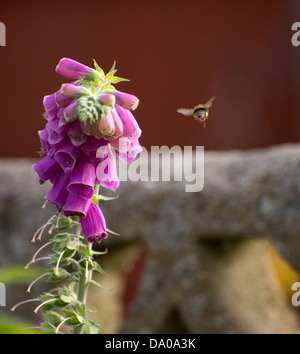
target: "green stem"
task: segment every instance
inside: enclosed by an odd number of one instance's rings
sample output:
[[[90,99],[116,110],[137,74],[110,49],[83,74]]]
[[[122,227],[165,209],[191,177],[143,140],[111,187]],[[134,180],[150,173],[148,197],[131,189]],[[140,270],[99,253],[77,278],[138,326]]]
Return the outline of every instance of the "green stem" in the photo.
[[[86,305],[87,293],[89,283],[92,279],[92,270],[88,270],[88,259],[86,256],[86,269],[82,269],[79,278],[77,294],[77,300],[85,305]],[[94,187],[94,196],[95,194],[97,198],[98,197],[100,184],[99,186],[95,184]],[[85,239],[84,242],[89,249],[89,253],[91,256],[92,252],[92,244],[88,243]],[[80,334],[81,332],[81,326],[77,326],[76,328],[75,326],[73,333],[76,334]],[[81,232],[81,227],[79,227],[77,233],[79,236]]]
[[[94,187],[94,194],[97,198],[98,201],[99,190],[100,186],[99,184],[95,184]]]
[[[79,281],[78,288],[77,300],[82,303],[85,304],[86,304],[87,290],[87,284],[88,280],[87,279],[86,273],[84,270],[80,275]]]
[[[81,270],[81,273],[79,277],[78,287],[77,294],[77,300],[85,305],[86,305],[87,296],[87,292],[89,283],[92,278],[92,270],[88,270],[88,259],[86,259],[86,268]],[[76,328],[75,326],[73,333],[76,334],[80,334],[81,332],[81,326],[77,326]],[[85,242],[91,253],[92,244],[88,243],[85,239],[84,243]]]

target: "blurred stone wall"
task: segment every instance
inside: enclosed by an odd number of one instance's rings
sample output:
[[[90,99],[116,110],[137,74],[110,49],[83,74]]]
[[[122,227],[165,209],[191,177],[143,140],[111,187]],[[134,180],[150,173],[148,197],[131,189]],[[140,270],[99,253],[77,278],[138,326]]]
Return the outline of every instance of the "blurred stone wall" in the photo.
[[[291,284],[298,279],[300,268],[300,178],[300,144],[290,144],[260,150],[223,152],[205,152],[205,182],[203,191],[195,193],[185,193],[185,182],[121,182],[117,200],[104,202],[102,207],[108,226],[122,236],[111,236],[96,247],[102,250],[108,248],[109,253],[98,260],[110,276],[97,279],[112,290],[106,292],[97,288],[90,292],[88,302],[98,310],[92,317],[100,321],[105,333],[298,333],[300,328],[299,310],[291,304]],[[48,206],[42,210],[43,198],[49,188],[47,184],[40,186],[31,166],[34,160],[22,159],[1,159],[0,164],[0,266],[5,267],[14,264],[27,264],[35,251],[48,239],[47,235],[33,245],[30,241],[33,234],[52,214],[55,208]],[[27,297],[25,286],[8,288],[7,309]],[[28,305],[16,314],[38,320],[32,313],[32,308]],[[34,287],[37,294],[47,285]]]

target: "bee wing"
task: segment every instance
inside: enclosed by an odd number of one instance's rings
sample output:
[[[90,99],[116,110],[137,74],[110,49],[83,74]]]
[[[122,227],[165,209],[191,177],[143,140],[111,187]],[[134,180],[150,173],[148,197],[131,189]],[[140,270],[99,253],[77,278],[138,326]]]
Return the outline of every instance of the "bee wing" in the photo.
[[[177,109],[177,112],[182,114],[186,116],[190,116],[193,115],[194,109],[180,108],[181,109]]]
[[[215,96],[211,97],[210,99],[207,103],[206,102],[204,106],[206,107],[204,108],[210,108],[212,105],[212,103],[215,98]]]

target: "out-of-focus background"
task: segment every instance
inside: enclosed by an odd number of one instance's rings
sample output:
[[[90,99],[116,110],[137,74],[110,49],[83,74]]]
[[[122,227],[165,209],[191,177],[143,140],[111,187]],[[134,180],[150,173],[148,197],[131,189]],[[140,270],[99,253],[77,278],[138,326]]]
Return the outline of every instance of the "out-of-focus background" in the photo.
[[[93,57],[106,72],[116,59],[118,75],[130,79],[130,83],[118,83],[117,88],[137,95],[141,102],[136,115],[143,131],[141,142],[144,147],[168,145],[193,146],[200,145],[211,150],[246,149],[298,141],[300,137],[299,106],[298,102],[300,49],[291,45],[292,23],[299,21],[300,3],[296,0],[239,1],[235,0],[192,0],[140,1],[136,0],[88,1],[39,1],[35,0],[19,1],[0,1],[0,21],[6,25],[6,47],[1,47],[0,60],[1,93],[0,98],[1,116],[0,157],[35,157],[40,147],[36,131],[44,127],[42,100],[43,96],[55,92],[63,82],[68,82],[53,71],[61,57],[69,57],[91,66]],[[205,129],[175,112],[178,107],[192,107],[209,99],[213,94],[217,97],[212,108],[209,122]]]
[[[93,57],[107,73],[115,60],[118,76],[129,78],[130,82],[119,83],[115,88],[139,96],[140,104],[134,114],[143,132],[139,143],[148,150],[153,146],[204,146],[205,150],[221,152],[205,155],[207,160],[205,187],[202,193],[182,193],[171,185],[130,184],[120,188],[120,201],[104,209],[110,221],[125,238],[118,241],[108,240],[109,253],[104,260],[104,267],[111,276],[106,285],[115,289],[106,295],[98,291],[91,292],[90,302],[99,309],[101,323],[107,333],[129,332],[164,333],[258,333],[300,333],[299,310],[291,305],[291,284],[298,280],[299,264],[296,257],[298,230],[297,215],[299,187],[297,183],[297,144],[300,139],[300,48],[292,45],[292,24],[300,21],[300,4],[298,0],[184,0],[121,0],[99,1],[0,0],[0,21],[6,26],[6,46],[0,46],[0,120],[0,267],[0,282],[7,284],[7,308],[1,307],[0,332],[23,331],[23,323],[18,327],[3,315],[9,307],[24,299],[26,288],[15,284],[35,276],[34,270],[27,277],[20,270],[38,247],[30,244],[31,235],[52,213],[39,209],[48,186],[39,186],[30,166],[38,156],[40,145],[37,132],[45,127],[42,101],[44,96],[56,92],[67,80],[54,73],[60,58],[69,57],[89,66],[93,65]],[[205,128],[193,120],[177,113],[177,108],[194,106],[206,102],[212,95],[216,96]],[[224,150],[250,150],[262,149],[257,155],[223,155]],[[32,322],[39,319],[29,307],[20,309],[17,315]],[[293,146],[285,148],[264,153],[264,149],[287,143]],[[264,238],[272,239],[273,234],[279,251]],[[33,295],[38,296],[40,288]]]

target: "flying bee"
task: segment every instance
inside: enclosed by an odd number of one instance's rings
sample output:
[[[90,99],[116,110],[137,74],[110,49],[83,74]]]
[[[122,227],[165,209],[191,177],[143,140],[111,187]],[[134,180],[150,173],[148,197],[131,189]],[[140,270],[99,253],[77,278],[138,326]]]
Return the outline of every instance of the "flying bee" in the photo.
[[[177,112],[182,114],[186,116],[193,116],[198,122],[203,123],[204,128],[205,126],[205,122],[208,118],[209,113],[209,109],[212,105],[212,103],[215,98],[215,96],[213,96],[209,101],[204,104],[199,104],[195,106],[196,107],[190,109],[184,108],[177,109]]]

